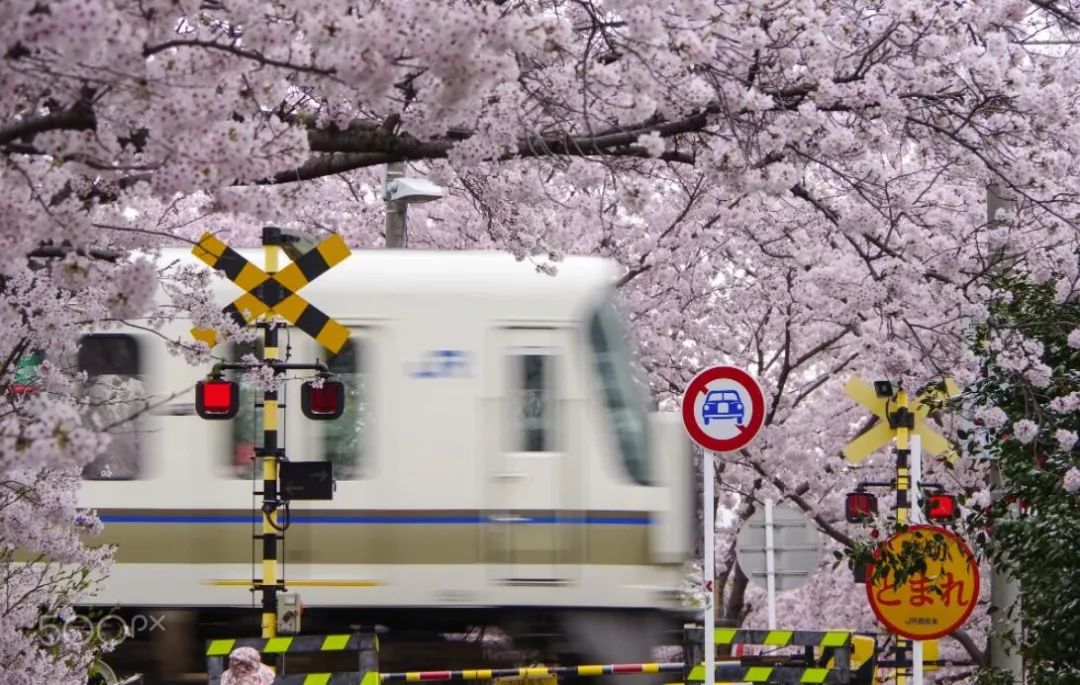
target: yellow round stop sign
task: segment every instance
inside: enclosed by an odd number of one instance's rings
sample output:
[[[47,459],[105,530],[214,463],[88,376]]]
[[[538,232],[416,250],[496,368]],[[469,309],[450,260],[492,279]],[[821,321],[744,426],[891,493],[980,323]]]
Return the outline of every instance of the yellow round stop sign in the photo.
[[[931,640],[946,636],[961,626],[972,613],[979,595],[979,575],[977,562],[968,546],[952,532],[938,526],[914,525],[888,539],[875,553],[875,562],[868,567],[866,587],[869,602],[877,618],[893,633],[914,640]],[[875,568],[880,568],[881,577],[876,577]],[[899,581],[897,570],[901,570]]]

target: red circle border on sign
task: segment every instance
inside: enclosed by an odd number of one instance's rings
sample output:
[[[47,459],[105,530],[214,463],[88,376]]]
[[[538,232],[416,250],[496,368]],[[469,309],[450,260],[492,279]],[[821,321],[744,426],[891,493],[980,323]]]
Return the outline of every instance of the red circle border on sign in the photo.
[[[867,567],[865,578],[865,584],[868,602],[878,620],[893,633],[909,640],[922,641],[939,639],[947,636],[959,629],[968,619],[976,606],[981,581],[978,564],[970,547],[957,535],[943,527],[926,524],[917,524],[908,526],[905,532],[909,532],[917,530],[933,530],[948,538],[952,539],[967,556],[968,562],[974,573],[974,587],[976,591],[968,608],[965,612],[953,625],[942,631],[932,634],[914,637],[904,633],[903,629],[899,629],[884,617],[873,600],[873,586],[871,582],[875,565],[871,562]],[[887,547],[894,538],[903,533],[896,533],[881,544]]]
[[[696,375],[689,383],[682,399],[682,411],[684,426],[692,439],[701,447],[712,452],[731,452],[743,448],[753,440],[763,425],[765,410],[764,396],[760,386],[755,379],[746,372],[736,367],[718,366],[706,369]],[[710,382],[721,378],[735,381],[744,387],[750,396],[750,403],[753,410],[753,417],[741,434],[735,437],[727,439],[712,438],[698,425],[694,412],[696,394],[703,391]]]

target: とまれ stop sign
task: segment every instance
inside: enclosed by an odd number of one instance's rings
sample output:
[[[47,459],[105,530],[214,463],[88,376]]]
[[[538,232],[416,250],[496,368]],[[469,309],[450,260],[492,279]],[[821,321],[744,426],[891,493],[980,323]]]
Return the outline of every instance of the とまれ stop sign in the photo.
[[[692,379],[682,399],[682,412],[684,425],[691,438],[704,449],[714,452],[729,452],[738,450],[749,444],[761,429],[765,414],[765,404],[763,392],[755,379],[743,370],[728,366],[717,366],[704,370]]]
[[[877,551],[875,561],[883,561],[886,548],[897,560],[906,547],[912,554],[921,556],[925,563],[925,572],[912,573],[897,584],[895,570],[881,565],[880,578],[873,563],[867,569],[866,592],[872,609],[879,620],[889,631],[912,640],[931,640],[946,636],[962,626],[975,608],[980,592],[979,570],[973,553],[959,537],[944,528],[926,525],[914,525],[888,538]]]

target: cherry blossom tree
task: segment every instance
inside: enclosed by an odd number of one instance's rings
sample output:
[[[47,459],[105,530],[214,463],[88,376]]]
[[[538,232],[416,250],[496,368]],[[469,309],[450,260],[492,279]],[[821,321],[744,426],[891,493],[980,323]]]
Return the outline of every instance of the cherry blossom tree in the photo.
[[[968,327],[988,317],[989,276],[1007,252],[1011,266],[1069,295],[1077,272],[1077,61],[1072,40],[1080,23],[1080,4],[1071,0],[711,1],[579,0],[392,0],[376,3],[304,3],[256,0],[9,0],[0,5],[0,118],[3,303],[9,324],[0,333],[7,384],[19,358],[40,346],[72,348],[82,330],[124,320],[153,328],[167,316],[187,311],[205,325],[217,309],[196,297],[198,274],[155,271],[154,250],[212,230],[234,243],[254,243],[261,224],[343,233],[353,247],[381,245],[381,165],[402,161],[451,190],[446,200],[410,210],[410,247],[507,249],[553,273],[562,254],[601,254],[623,265],[618,288],[652,393],[663,408],[674,408],[687,381],[703,366],[721,361],[750,369],[767,389],[767,426],[753,446],[719,461],[719,505],[731,514],[717,549],[721,612],[729,621],[761,623],[761,599],[734,563],[732,533],[765,498],[799,507],[815,518],[833,545],[850,546],[868,531],[843,523],[841,495],[855,480],[888,480],[893,464],[885,451],[854,467],[838,455],[867,419],[840,390],[848,375],[891,379],[911,391],[950,375],[963,387],[976,379],[980,361],[967,344]],[[73,381],[12,403],[0,464],[40,497],[40,506],[67,522],[60,491],[41,484],[41,469],[81,469],[102,449]],[[874,626],[860,586],[826,563],[809,588],[784,596],[785,621],[793,627]],[[100,562],[32,527],[34,539],[4,538],[5,548],[27,547],[95,566]],[[983,219],[986,185],[994,183],[1016,199],[1015,209],[992,226]],[[948,644],[981,665],[984,614]],[[977,490],[979,470],[930,463],[927,477]],[[170,311],[151,311],[150,294],[166,287],[176,298]],[[25,612],[0,618],[0,629],[18,634],[33,617]],[[28,431],[58,445],[22,450],[17,436]],[[0,662],[18,680],[40,661]],[[210,352],[178,340],[176,351],[197,362]],[[52,384],[73,374],[44,368]]]

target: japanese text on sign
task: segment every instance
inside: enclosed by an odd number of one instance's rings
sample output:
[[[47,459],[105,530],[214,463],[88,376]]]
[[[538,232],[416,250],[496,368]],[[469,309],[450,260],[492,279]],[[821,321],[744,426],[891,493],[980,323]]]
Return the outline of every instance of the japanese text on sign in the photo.
[[[914,526],[891,537],[883,546],[894,554],[903,556],[910,563],[910,551],[916,549],[925,563],[925,571],[912,573],[897,584],[895,569],[891,568],[881,578],[875,578],[874,567],[869,568],[867,587],[868,599],[877,617],[891,632],[915,640],[933,639],[947,635],[961,626],[974,609],[979,593],[978,569],[971,551],[960,539],[945,529],[929,526]],[[879,555],[883,566],[887,562]]]

